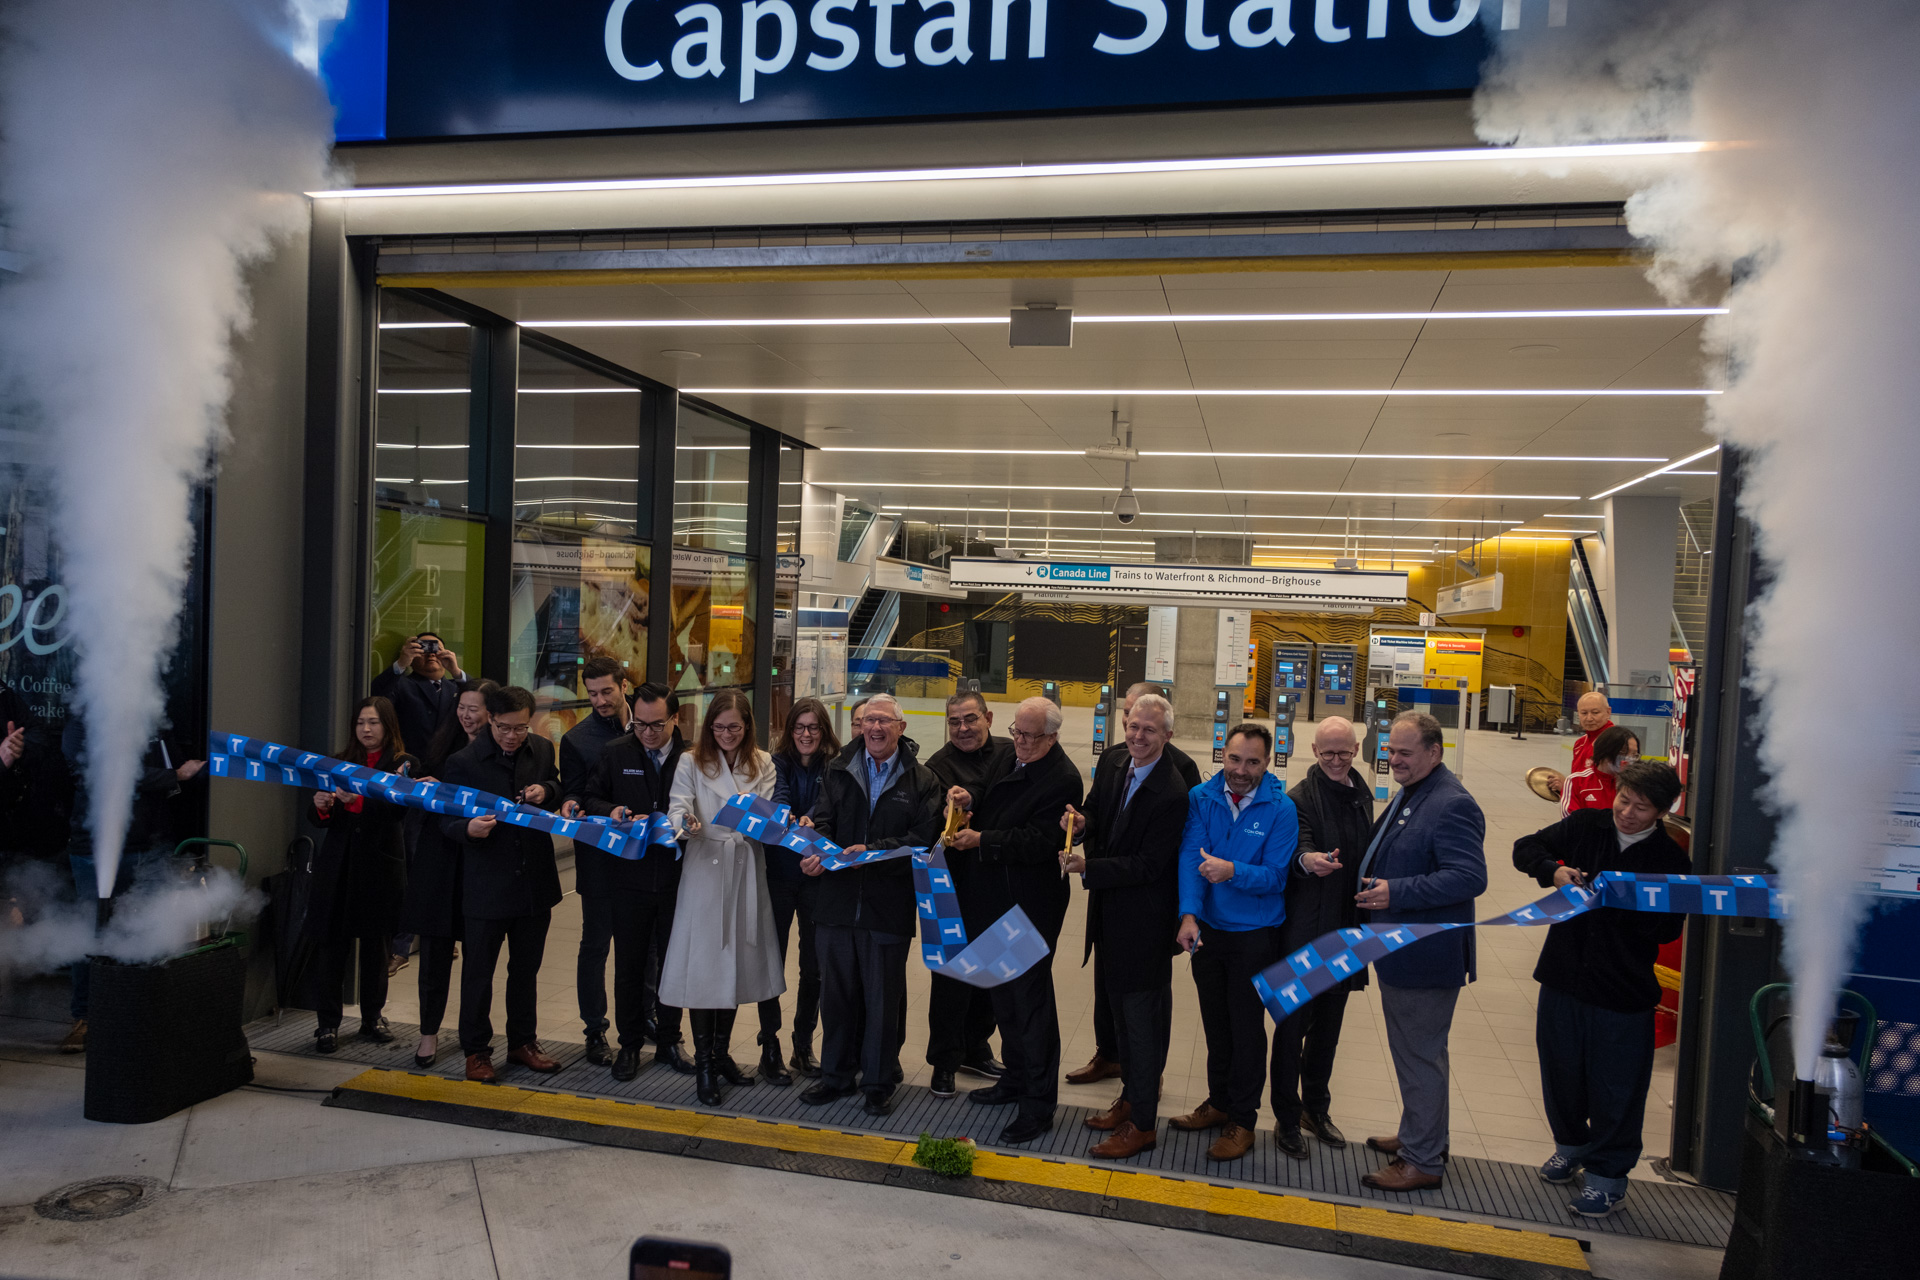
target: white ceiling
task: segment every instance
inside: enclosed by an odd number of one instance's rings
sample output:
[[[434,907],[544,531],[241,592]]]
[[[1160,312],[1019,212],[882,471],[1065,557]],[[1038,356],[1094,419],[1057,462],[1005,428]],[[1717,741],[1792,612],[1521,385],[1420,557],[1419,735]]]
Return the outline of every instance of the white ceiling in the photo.
[[[921,518],[957,524],[970,504],[974,527],[1003,528],[1009,503],[1016,535],[1134,544],[1170,534],[1239,532],[1244,512],[1257,546],[1327,542],[1351,513],[1375,548],[1390,531],[1402,550],[1426,554],[1431,539],[1498,515],[1536,527],[1598,528],[1542,516],[1599,511],[1591,496],[1656,468],[1661,462],[1542,461],[1544,455],[1678,459],[1707,447],[1703,397],[1329,397],[1133,396],[1135,389],[1678,389],[1716,384],[1700,353],[1698,317],[1665,317],[1511,320],[1349,321],[1077,325],[1072,348],[1009,348],[1005,326],[564,328],[554,336],[680,388],[792,388],[806,394],[713,393],[707,398],[813,444],[808,479]],[[517,320],[953,316],[997,315],[1032,300],[1074,307],[1079,315],[1590,309],[1664,306],[1637,267],[1606,266],[1422,271],[1284,272],[1026,280],[994,279],[726,283],[453,289],[454,293]],[[1121,482],[1121,464],[992,451],[1084,448],[1105,441],[1113,408],[1133,424],[1136,448],[1210,455],[1143,459],[1132,471],[1144,514],[1128,529],[1103,516]],[[1097,390],[1092,396],[847,396],[810,388]],[[1663,476],[1628,491],[1711,497],[1711,476]],[[1230,458],[1233,452],[1356,453],[1359,459]]]

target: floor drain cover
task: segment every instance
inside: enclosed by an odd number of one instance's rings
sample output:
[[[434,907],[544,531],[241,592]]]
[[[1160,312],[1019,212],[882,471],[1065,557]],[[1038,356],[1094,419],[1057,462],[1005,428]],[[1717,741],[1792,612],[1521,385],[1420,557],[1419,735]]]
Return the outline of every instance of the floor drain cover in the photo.
[[[65,1221],[88,1221],[116,1217],[132,1212],[151,1202],[160,1188],[158,1181],[142,1177],[129,1176],[94,1179],[67,1185],[48,1193],[36,1202],[35,1211],[44,1218]]]

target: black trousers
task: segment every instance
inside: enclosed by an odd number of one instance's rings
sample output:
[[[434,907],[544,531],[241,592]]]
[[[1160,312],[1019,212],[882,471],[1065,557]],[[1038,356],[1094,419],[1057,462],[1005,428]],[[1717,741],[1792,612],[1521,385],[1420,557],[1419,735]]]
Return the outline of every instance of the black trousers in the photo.
[[[438,1035],[451,990],[451,973],[458,939],[421,935],[418,986],[420,1010],[420,1030],[422,1035]]]
[[[1017,1103],[1020,1115],[1050,1119],[1057,1106],[1060,1070],[1061,1043],[1051,969],[1053,957],[1053,952],[1020,977],[990,989],[994,1014],[1001,1033],[1001,1045],[1006,1070],[999,1084]]]
[[[1124,1062],[1124,1048],[1117,1033],[1099,946],[1096,942],[1093,962],[1095,991],[1093,1018],[1097,1057],[1112,1062]]]
[[[1193,953],[1191,965],[1207,1049],[1208,1102],[1235,1123],[1252,1130],[1257,1118],[1267,1066],[1266,1012],[1251,978],[1281,957],[1278,928],[1264,928],[1245,931],[1221,931],[1201,922],[1201,946]]]
[[[968,1061],[978,1061],[993,1056],[991,1038],[995,1029],[995,1014],[991,992],[933,972],[930,977],[927,1060],[935,1069],[953,1071]]]
[[[822,981],[817,946],[817,930],[813,917],[813,905],[819,881],[810,877],[798,883],[768,878],[767,885],[783,968],[787,958],[790,927],[798,920],[799,972],[793,1027],[793,1043],[810,1047],[819,1021]],[[759,1002],[760,1042],[763,1046],[775,1040],[782,1026],[783,1014],[779,997]]]
[[[1641,1155],[1645,1106],[1655,1053],[1655,1011],[1623,1013],[1594,1006],[1545,985],[1540,988],[1536,1018],[1536,1044],[1540,1061],[1544,1111],[1560,1152],[1584,1166],[1589,1176],[1623,1181]]]
[[[849,927],[824,925],[817,928],[817,948],[822,974],[821,1011],[822,1025],[821,1082],[840,1089],[853,1084],[856,1070],[864,1087],[876,1088],[899,1081],[900,1016],[904,1001],[906,964],[914,938]]]
[[[316,959],[320,972],[317,1027],[323,1030],[339,1028],[343,1015],[342,991],[349,963],[358,943],[358,996],[362,1024],[370,1026],[380,1017],[386,1003],[389,989],[387,935],[375,933],[357,938],[350,936],[329,938],[320,949]]]
[[[676,895],[604,886],[582,897],[582,935],[576,971],[577,1000],[586,1033],[605,1035],[609,1027],[605,967],[610,949],[614,960],[614,1019],[620,1047],[638,1049],[646,1037],[647,1022],[653,1021],[655,1044],[666,1045],[681,1042],[682,1012],[670,1006],[657,1005],[655,995],[645,983],[647,958],[670,937]]]
[[[469,1055],[490,1052],[493,1035],[492,1010],[494,976],[503,942],[508,950],[506,992],[506,1032],[509,1049],[537,1039],[537,980],[552,912],[546,909],[533,914],[501,920],[466,918],[465,925],[459,1028],[462,1050]]]
[[[1162,1077],[1169,1052],[1172,1015],[1171,981],[1146,990],[1120,990],[1111,986],[1106,989],[1117,1044],[1123,1065],[1121,1096],[1130,1104],[1130,1121],[1143,1132],[1151,1133],[1157,1123],[1157,1109]]]
[[[1273,1037],[1271,1063],[1271,1102],[1278,1126],[1298,1129],[1303,1112],[1324,1115],[1330,1110],[1330,1082],[1349,992],[1344,982],[1311,1001],[1277,1025]]]

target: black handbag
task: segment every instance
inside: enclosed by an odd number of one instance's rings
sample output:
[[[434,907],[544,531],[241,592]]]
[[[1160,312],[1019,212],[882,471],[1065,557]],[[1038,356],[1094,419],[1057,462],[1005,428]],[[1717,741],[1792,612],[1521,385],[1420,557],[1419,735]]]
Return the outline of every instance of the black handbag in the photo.
[[[266,916],[275,963],[276,1000],[280,1009],[317,1007],[315,987],[318,976],[314,960],[318,949],[307,925],[313,889],[314,841],[308,836],[299,836],[289,844],[286,869],[262,881],[270,900]]]

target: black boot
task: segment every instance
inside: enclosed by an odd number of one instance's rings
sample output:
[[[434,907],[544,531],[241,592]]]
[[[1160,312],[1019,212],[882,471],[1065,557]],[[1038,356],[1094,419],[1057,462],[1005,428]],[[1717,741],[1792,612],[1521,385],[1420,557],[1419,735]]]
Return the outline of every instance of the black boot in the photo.
[[[759,1078],[770,1084],[780,1087],[789,1087],[792,1083],[792,1075],[788,1072],[781,1050],[777,1034],[763,1032],[760,1038],[762,1049],[758,1070]]]
[[[713,1019],[713,1070],[720,1079],[731,1085],[740,1086],[749,1086],[755,1083],[754,1075],[742,1070],[730,1055],[731,1038],[737,1014],[737,1008],[728,1008],[710,1012]]]
[[[794,1073],[807,1078],[818,1078],[820,1074],[820,1067],[812,1048],[812,1034],[810,1029],[803,1034],[797,1027],[793,1039],[792,1053],[788,1059]]]
[[[715,1040],[714,1011],[690,1008],[688,1012],[694,1046],[694,1062],[697,1100],[704,1106],[717,1107],[722,1103],[724,1096],[715,1073]]]

